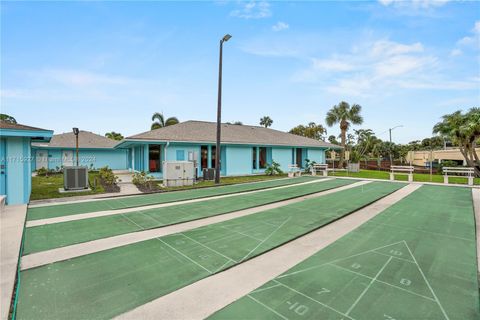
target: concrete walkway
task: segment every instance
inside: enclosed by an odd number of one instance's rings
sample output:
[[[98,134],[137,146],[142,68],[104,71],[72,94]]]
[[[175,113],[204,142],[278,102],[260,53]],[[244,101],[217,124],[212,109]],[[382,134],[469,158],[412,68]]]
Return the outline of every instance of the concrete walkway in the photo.
[[[44,265],[51,263],[110,249],[155,238],[172,234],[240,217],[279,207],[317,197],[345,190],[370,183],[367,181],[362,181],[352,184],[289,200],[281,201],[275,203],[211,217],[159,228],[135,232],[73,245],[35,253],[24,256],[21,261],[21,269],[24,270]]]
[[[267,282],[276,277],[358,227],[384,210],[419,188],[420,185],[410,184],[388,196],[348,216],[273,250],[225,271],[203,279],[188,286],[164,296],[117,317],[117,319],[203,319],[220,309],[237,300]]]
[[[300,183],[281,186],[264,189],[241,192],[216,196],[207,197],[173,202],[137,207],[122,209],[110,210],[87,213],[83,213],[74,215],[70,215],[52,218],[28,221],[26,225],[28,227],[32,227],[44,225],[91,218],[133,212],[150,209],[166,207],[184,204],[200,202],[208,200],[225,198],[262,192],[267,192],[273,190],[288,188],[298,186],[315,183],[319,183],[335,179],[333,178],[326,178]]]
[[[477,268],[479,276],[480,274],[480,189],[472,189],[472,195],[475,214],[476,227],[477,247]]]
[[[0,288],[1,294],[1,302],[0,307],[2,320],[7,320],[12,299],[16,276],[23,230],[26,216],[27,209],[27,205],[14,205],[2,207],[0,215],[0,231],[1,237],[0,266],[1,284]]]

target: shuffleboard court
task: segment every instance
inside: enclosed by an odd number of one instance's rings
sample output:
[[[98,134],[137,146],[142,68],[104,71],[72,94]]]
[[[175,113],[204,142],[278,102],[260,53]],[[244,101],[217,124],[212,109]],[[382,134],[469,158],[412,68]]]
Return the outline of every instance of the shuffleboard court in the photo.
[[[256,193],[236,196],[220,199],[213,199],[195,203],[183,204],[167,207],[150,209],[99,217],[26,228],[25,233],[24,255],[37,252],[70,245],[138,231],[161,227],[178,223],[209,217],[295,198],[351,184],[357,181],[342,179],[323,181],[280,189],[266,190]]]
[[[230,185],[215,187],[201,188],[190,190],[159,193],[145,195],[131,196],[113,199],[90,201],[29,208],[27,214],[27,221],[51,218],[63,216],[101,211],[122,209],[136,207],[165,203],[203,198],[208,197],[263,189],[305,182],[321,178],[309,176],[298,177],[297,178],[272,180],[259,182]]]
[[[180,233],[141,242],[31,269],[21,272],[21,277],[17,315],[18,319],[42,318],[55,319],[67,318],[72,319],[106,319],[125,312],[208,276],[252,258],[353,212],[401,188],[405,184],[384,182],[373,182],[368,184],[316,198]]]
[[[476,256],[474,213],[470,189],[434,186],[424,186],[368,222],[288,271],[213,315],[208,319],[341,319],[359,320],[382,319],[386,320],[401,319],[462,319],[480,319]]]

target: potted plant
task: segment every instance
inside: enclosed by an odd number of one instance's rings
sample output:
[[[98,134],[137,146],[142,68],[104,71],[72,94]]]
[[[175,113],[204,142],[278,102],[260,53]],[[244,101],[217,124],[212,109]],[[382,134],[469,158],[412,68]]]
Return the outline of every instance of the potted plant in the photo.
[[[350,153],[350,161],[348,164],[348,171],[353,172],[359,172],[360,170],[360,160],[361,156],[359,152],[357,150],[353,149]]]

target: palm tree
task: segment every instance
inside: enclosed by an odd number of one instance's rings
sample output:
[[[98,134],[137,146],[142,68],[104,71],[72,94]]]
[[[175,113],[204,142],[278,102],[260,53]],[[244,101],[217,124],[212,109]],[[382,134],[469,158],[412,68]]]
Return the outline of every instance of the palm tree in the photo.
[[[151,130],[157,129],[172,125],[178,124],[180,121],[175,117],[170,117],[166,119],[164,117],[163,113],[161,113],[155,112],[152,116],[152,122],[153,120],[154,122],[151,126]],[[154,120],[159,120],[157,121]]]
[[[433,128],[433,133],[436,133],[448,139],[453,143],[459,146],[460,151],[466,160],[468,166],[474,167],[476,177],[480,177],[480,160],[475,150],[478,139],[480,139],[480,108],[471,108],[465,115],[461,111],[457,111],[451,114],[444,115],[441,122],[437,123]]]
[[[123,139],[124,138],[122,134],[120,133],[119,133],[112,131],[113,132],[109,132],[105,133],[105,137],[106,137],[110,139],[119,141]]]
[[[265,116],[260,119],[260,125],[264,126],[266,128],[270,127],[273,123],[273,121],[269,116]]]
[[[342,101],[337,105],[333,106],[327,113],[326,118],[326,124],[330,127],[338,123],[340,124],[341,136],[341,145],[343,148],[340,157],[339,167],[343,167],[344,165],[345,148],[346,138],[346,133],[352,123],[358,125],[363,123],[363,118],[360,114],[362,106],[355,104],[351,106],[346,102]]]

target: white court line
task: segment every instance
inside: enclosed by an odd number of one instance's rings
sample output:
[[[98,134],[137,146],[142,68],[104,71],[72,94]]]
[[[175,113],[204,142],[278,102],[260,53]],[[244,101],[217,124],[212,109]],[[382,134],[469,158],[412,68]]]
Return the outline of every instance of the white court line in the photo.
[[[236,230],[234,230],[224,226],[219,226],[222,228],[227,230],[228,231],[236,233],[240,235],[245,236],[254,240],[261,241],[263,240],[252,236]]]
[[[431,298],[414,292],[383,281],[381,280],[376,279],[375,281],[401,290],[405,291],[414,295],[416,295],[422,297],[431,301],[435,302],[437,301]],[[328,264],[334,267],[336,267],[348,272],[362,276],[369,279],[373,279],[372,277],[356,272],[347,268],[342,267],[334,264]],[[391,257],[394,258],[396,257]]]
[[[21,270],[25,270],[55,262],[66,260],[78,257],[139,242],[188,230],[200,228],[208,230],[209,225],[221,222],[228,221],[230,226],[233,219],[250,215],[304,201],[306,199],[311,199],[320,197],[351,189],[371,182],[358,182],[318,192],[305,196],[276,202],[251,208],[239,210],[234,212],[212,216],[204,218],[152,229],[148,229],[90,241],[30,254],[21,258]]]
[[[179,233],[179,234],[196,243],[223,257],[236,263],[238,263],[238,262],[231,258],[209,247],[203,244],[188,236],[183,233]]]
[[[325,307],[326,308],[331,310],[341,315],[350,319],[355,320],[347,314],[341,312],[319,301],[307,295],[280,282],[276,280],[273,280],[273,281],[278,283],[282,286],[294,292],[307,298],[308,299],[313,301]]]
[[[189,260],[194,263],[198,266],[205,270],[209,273],[211,274],[214,272],[212,272],[205,267],[198,263],[194,260],[184,254],[172,246],[165,242],[160,238],[156,238],[156,239],[169,247],[175,251]]]
[[[420,272],[430,290],[441,310],[446,319],[449,320],[449,318],[444,309],[438,298],[432,288],[430,284],[422,270],[406,241],[404,239],[403,243],[404,242],[411,255],[415,261],[416,264],[418,269]]]
[[[123,217],[132,223],[137,226],[142,230],[144,230],[146,229],[142,226],[141,226],[129,218],[124,214],[121,214],[122,218]]]
[[[402,258],[395,256],[390,255],[375,251],[372,252],[380,255],[391,257],[390,256],[394,258],[395,259],[401,260],[407,262],[415,264],[415,262],[413,261]]]
[[[230,259],[231,260],[227,260],[223,265],[218,268],[212,273],[218,273],[216,272],[222,271],[222,270],[227,264],[231,262],[236,262],[234,261]]]
[[[251,294],[260,292],[268,290],[276,287],[281,286],[278,282],[277,284],[276,284],[272,286],[270,286],[266,288],[262,288],[252,291]]]
[[[351,312],[365,294],[378,277],[388,264],[393,258],[394,257],[390,257],[387,261],[374,277],[356,300],[347,311],[346,314],[347,315]]]
[[[241,262],[243,261],[252,253],[261,245],[266,241],[286,223],[293,217],[291,216],[287,219],[271,233],[255,247],[245,256],[239,261]]]
[[[264,307],[275,314],[281,317],[282,319],[289,320],[289,319],[279,313],[258,300],[254,298],[250,295],[247,295],[247,297],[249,297],[251,299]]]
[[[325,178],[323,179],[316,179],[309,181],[292,184],[282,185],[278,186],[246,191],[216,195],[184,200],[161,203],[120,209],[115,209],[100,211],[76,214],[50,218],[34,220],[30,220],[26,222],[26,227],[34,227],[48,224],[52,224],[86,219],[107,216],[125,213],[144,211],[161,208],[187,204],[233,197],[276,190],[324,182],[334,180],[334,178]]]
[[[318,268],[322,267],[328,264],[334,263],[340,261],[350,258],[358,256],[363,254],[372,252],[376,250],[380,249],[397,244],[403,242],[401,241],[398,242],[390,244],[380,247],[369,250],[352,255],[345,257],[337,259],[318,265],[310,267],[297,271],[282,275],[277,278],[281,278],[304,272]]]

